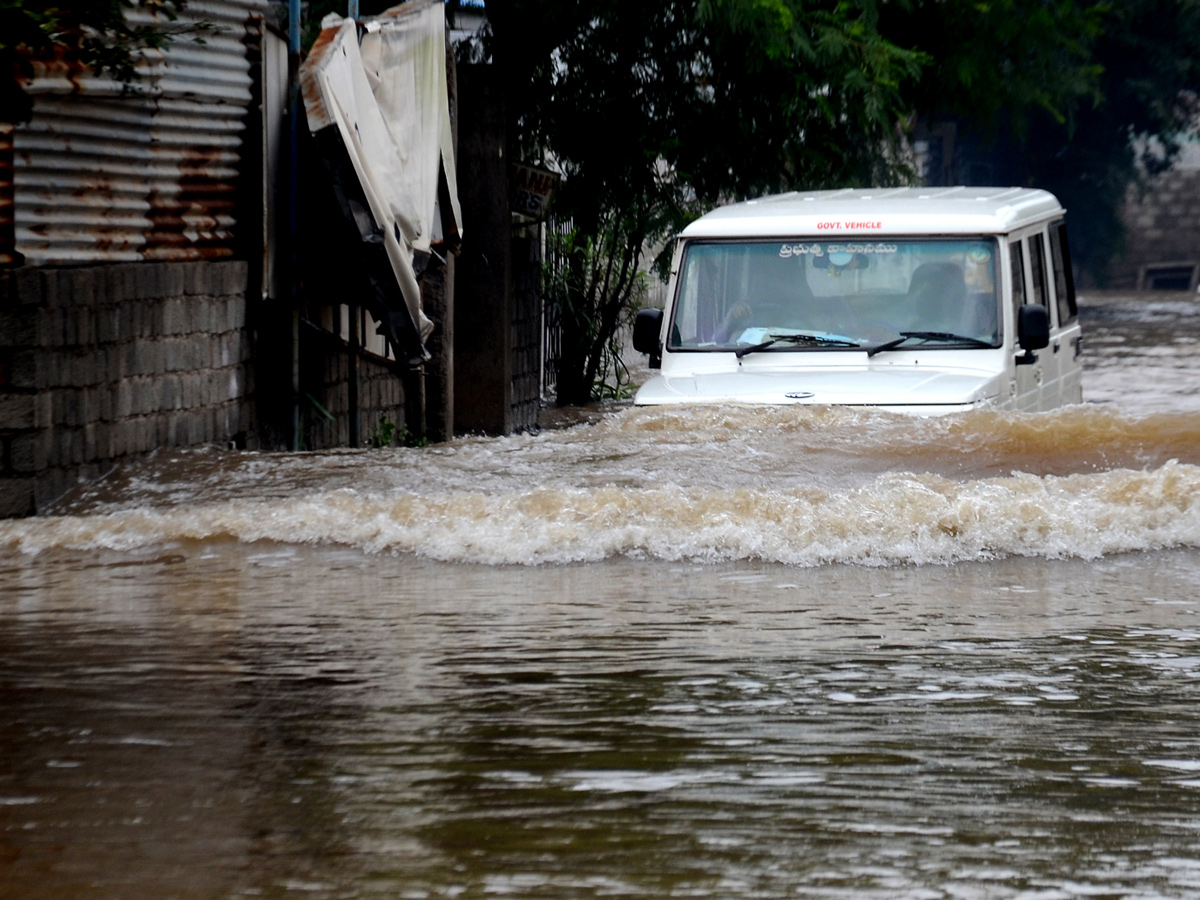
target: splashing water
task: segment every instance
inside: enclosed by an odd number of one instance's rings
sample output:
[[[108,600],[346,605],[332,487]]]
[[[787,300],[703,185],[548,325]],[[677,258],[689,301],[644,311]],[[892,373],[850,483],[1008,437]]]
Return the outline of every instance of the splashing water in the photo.
[[[64,515],[0,525],[0,542],[31,553],[54,547],[134,549],[164,542],[207,539],[342,544],[367,550],[414,553],[441,561],[526,564],[592,561],[622,555],[672,560],[721,561],[755,559],[802,566],[847,562],[871,565],[945,563],[1013,555],[1092,558],[1116,552],[1200,545],[1200,414],[1125,415],[1111,408],[1083,406],[1037,415],[981,411],[934,419],[916,419],[876,411],[832,408],[710,408],[616,411],[595,424],[503,439],[464,439],[432,449],[285,455],[196,452],[167,455],[71,498]]]

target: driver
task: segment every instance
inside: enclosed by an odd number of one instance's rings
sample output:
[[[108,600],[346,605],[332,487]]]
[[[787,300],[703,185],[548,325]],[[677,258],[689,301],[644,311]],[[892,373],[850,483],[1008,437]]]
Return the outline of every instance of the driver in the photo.
[[[732,306],[715,329],[713,340],[720,344],[733,343],[735,339],[750,327],[813,328],[817,303],[806,278],[804,257],[783,258],[773,255],[757,262],[751,274],[748,296]]]

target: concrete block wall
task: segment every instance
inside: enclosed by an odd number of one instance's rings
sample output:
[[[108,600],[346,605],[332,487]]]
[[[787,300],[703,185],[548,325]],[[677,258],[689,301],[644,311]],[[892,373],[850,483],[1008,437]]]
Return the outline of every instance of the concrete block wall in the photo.
[[[366,359],[359,359],[359,414],[360,430],[359,445],[370,446],[374,435],[382,422],[390,422],[396,426],[393,435],[394,442],[401,442],[401,430],[406,424],[406,398],[402,380],[396,370],[390,365]]]
[[[1111,287],[1119,289],[1137,289],[1141,287],[1140,278],[1147,266],[1187,263],[1200,264],[1200,167],[1192,165],[1175,168],[1156,178],[1145,195],[1131,189],[1122,215],[1127,229],[1125,250],[1109,269]]]
[[[158,448],[246,442],[254,430],[251,350],[246,321],[247,264],[239,262],[148,262],[75,268],[26,268],[0,271],[0,518],[39,513],[80,479],[98,477],[116,464]]]
[[[372,435],[383,420],[394,424],[396,439],[407,421],[404,386],[398,364],[367,355],[360,355],[358,362],[358,436],[351,435],[350,396],[351,357],[347,345],[335,335],[316,327],[307,326],[301,334],[301,412],[302,449],[315,450],[352,446],[370,446]]]

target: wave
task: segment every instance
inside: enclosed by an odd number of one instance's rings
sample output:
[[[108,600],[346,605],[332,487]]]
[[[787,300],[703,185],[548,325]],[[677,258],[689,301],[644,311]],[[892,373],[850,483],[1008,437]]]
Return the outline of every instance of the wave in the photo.
[[[760,444],[779,438],[807,451],[828,451],[868,459],[888,468],[944,465],[947,460],[969,457],[987,465],[1046,473],[1081,467],[1160,465],[1170,459],[1200,463],[1200,414],[1175,412],[1132,415],[1108,405],[1074,405],[1039,414],[982,409],[949,416],[919,418],[871,408],[835,407],[752,407],[724,406],[635,409],[605,419],[594,427],[595,437],[631,441],[649,436],[673,444],[730,444],[750,439]]]
[[[31,554],[57,548],[132,550],[172,542],[217,540],[348,545],[369,552],[410,553],[437,560],[489,564],[583,563],[620,555],[677,561],[761,560],[802,567],[839,563],[869,565],[940,564],[1014,556],[1095,558],[1121,552],[1200,546],[1200,467],[1172,460],[1152,470],[1117,469],[1060,476],[1022,473],[963,481],[932,474],[889,472],[851,488],[658,486],[539,487],[527,490],[418,492],[399,490],[371,491],[345,487],[300,497],[229,499],[160,508],[140,507],[99,514],[50,517],[0,523],[0,545]]]
[[[802,491],[812,484],[829,491],[865,487],[887,473],[927,473],[963,481],[1007,476],[1014,472],[1062,476],[1116,469],[1154,469],[1172,460],[1200,466],[1200,414],[1167,414],[1133,417],[1108,407],[1079,405],[1037,415],[983,410],[926,420],[879,410],[830,407],[711,407],[626,409],[577,426],[498,438],[468,437],[422,449],[340,450],[305,453],[233,453],[209,449],[161,451],[153,457],[123,466],[101,481],[79,486],[51,512],[90,515],[141,508],[189,507],[244,498],[280,503],[312,492],[324,496],[346,488],[368,496],[474,494],[524,496],[533,485],[549,489],[622,487],[637,491],[657,488]]]

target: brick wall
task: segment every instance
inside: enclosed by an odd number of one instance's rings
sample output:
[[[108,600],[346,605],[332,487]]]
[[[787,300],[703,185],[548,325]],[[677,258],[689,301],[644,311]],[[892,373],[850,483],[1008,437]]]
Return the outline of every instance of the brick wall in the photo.
[[[0,517],[38,513],[80,479],[100,476],[117,463],[157,448],[245,442],[253,430],[253,373],[246,319],[246,263],[230,262],[133,263],[80,268],[26,268],[0,272]]]
[[[1200,265],[1200,166],[1180,166],[1165,173],[1154,180],[1145,195],[1131,189],[1123,214],[1127,230],[1125,250],[1110,266],[1110,280],[1112,288],[1133,289],[1154,287],[1146,281],[1147,267],[1153,272],[1156,268],[1183,268]]]

